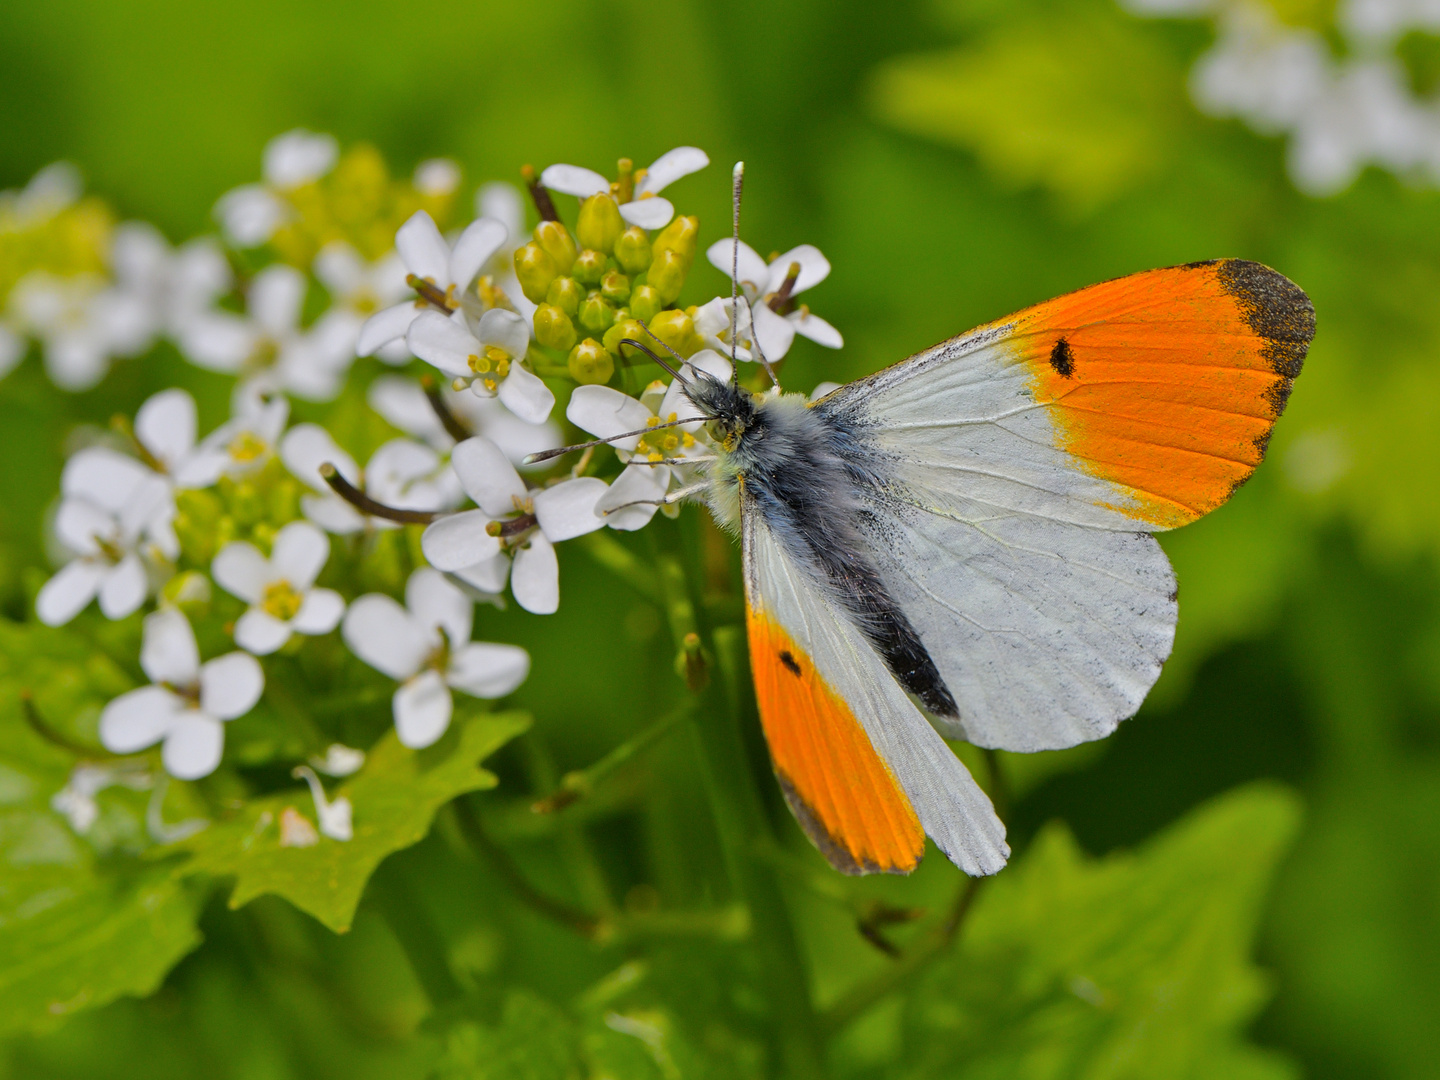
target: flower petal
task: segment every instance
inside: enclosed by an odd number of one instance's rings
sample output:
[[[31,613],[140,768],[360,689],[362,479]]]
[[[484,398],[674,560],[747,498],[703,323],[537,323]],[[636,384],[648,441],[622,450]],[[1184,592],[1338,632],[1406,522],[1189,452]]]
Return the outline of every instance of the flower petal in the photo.
[[[330,556],[330,542],[323,532],[307,522],[294,521],[281,528],[274,538],[270,565],[277,576],[289,581],[294,588],[302,592],[311,586]]]
[[[603,528],[606,523],[596,512],[596,503],[607,492],[607,485],[603,480],[593,477],[581,477],[563,481],[536,493],[533,499],[534,513],[546,538],[553,544]]]
[[[263,155],[263,176],[268,183],[283,189],[295,187],[319,178],[329,172],[337,160],[339,151],[336,139],[329,134],[317,134],[298,128],[272,138],[266,146]]]
[[[558,562],[553,546],[542,534],[532,535],[528,544],[515,552],[511,577],[511,589],[516,602],[527,611],[538,614],[551,614],[558,610]]]
[[[525,356],[530,340],[529,324],[518,313],[501,308],[492,308],[482,315],[477,325],[476,337],[482,347],[499,346],[508,356],[519,359]]]
[[[254,351],[259,336],[251,322],[229,312],[215,310],[196,315],[186,322],[180,333],[179,348],[184,357],[201,368],[226,373],[237,373]]]
[[[421,749],[434,743],[447,731],[453,711],[453,699],[450,690],[437,671],[428,670],[399,686],[393,697],[393,712],[397,736],[401,744],[412,749]]]
[[[453,440],[448,436],[420,386],[414,380],[390,374],[379,378],[370,384],[367,394],[367,403],[388,422],[400,430],[412,436],[423,439],[431,445],[443,450],[453,445]]]
[[[234,624],[234,642],[252,655],[262,656],[272,654],[288,642],[292,634],[291,624],[274,616],[259,607],[249,607]]]
[[[41,589],[36,599],[36,613],[41,622],[52,627],[66,624],[84,609],[96,595],[108,570],[105,564],[83,558],[72,561],[51,577]]]
[[[123,694],[109,702],[102,711],[99,722],[99,735],[102,745],[112,753],[131,754],[155,744],[163,738],[184,706],[182,700],[170,691],[160,686],[146,686]]]
[[[483,268],[507,240],[507,230],[501,222],[483,217],[471,223],[457,239],[448,261],[448,282],[455,284],[461,292],[465,291]]]
[[[492,595],[497,595],[503,591],[509,574],[511,560],[509,555],[502,552],[492,557],[460,570],[449,572],[452,577],[456,578],[481,593]]]
[[[190,686],[198,679],[200,671],[199,653],[193,631],[185,615],[175,608],[162,608],[144,618],[140,664],[147,676],[155,683],[167,683],[182,687]]]
[[[663,228],[674,216],[674,207],[669,201],[659,196],[653,196],[632,201],[621,205],[619,209],[622,218],[630,224],[649,230]]]
[[[595,509],[607,526],[620,531],[633,531],[645,527],[659,508],[658,502],[667,492],[671,473],[668,467],[657,467],[631,463],[621,474],[597,503]]]
[[[443,291],[450,282],[448,278],[450,250],[434,221],[426,211],[420,209],[397,230],[395,245],[409,272],[423,279],[429,279]]]
[[[514,690],[524,682],[529,673],[530,659],[525,649],[513,645],[482,643],[472,643],[453,653],[445,679],[450,686],[476,697],[490,699],[502,697]]]
[[[427,526],[422,535],[422,552],[430,565],[441,571],[457,571],[494,556],[500,551],[499,538],[487,534],[486,529],[493,517],[482,509],[458,513],[440,518]]]
[[[339,624],[345,609],[344,599],[337,591],[324,588],[314,588],[307,593],[300,609],[291,623],[292,629],[303,634],[316,635],[328,633]]]
[[[524,230],[525,202],[521,193],[514,185],[504,182],[492,182],[481,187],[475,194],[476,213],[480,216],[488,217],[498,221],[506,227],[508,237],[518,242]]]
[[[676,180],[696,172],[709,165],[710,160],[704,151],[692,146],[683,146],[670,150],[655,160],[647,169],[645,178],[639,188],[640,193],[661,191]]]
[[[404,607],[387,595],[375,593],[362,596],[350,604],[342,624],[342,636],[353,653],[363,661],[391,678],[402,680],[409,678],[419,670],[427,656],[440,644],[437,636],[418,626]]]
[[[816,385],[808,397],[808,400],[812,402],[819,401],[834,391],[840,388],[843,384],[832,381],[823,381]]]
[[[552,164],[541,173],[541,183],[550,190],[583,198],[610,190],[610,181],[599,173],[582,167],[566,164]]]
[[[825,347],[836,349],[843,348],[843,338],[839,331],[825,320],[803,309],[792,313],[786,317],[795,327],[797,333]]]
[[[406,604],[414,620],[423,627],[437,627],[443,630],[453,649],[470,640],[473,611],[473,601],[440,573],[432,569],[422,568],[412,573],[406,585]]]
[[[566,409],[566,417],[577,426],[599,438],[608,439],[625,432],[643,430],[652,417],[650,410],[639,401],[612,388],[598,385],[583,385],[575,388]],[[634,451],[641,435],[634,435],[627,438],[612,441],[611,445],[621,450]]]
[[[246,653],[236,651],[208,661],[200,668],[200,707],[207,714],[222,720],[235,719],[249,712],[258,702],[264,690],[264,676],[262,667],[254,657]]]
[[[138,555],[132,553],[128,554],[107,573],[99,591],[99,606],[102,613],[108,619],[121,619],[136,611],[144,601],[149,591],[149,586],[145,568]]]
[[[459,443],[452,452],[452,464],[467,495],[491,518],[499,518],[514,514],[522,507],[527,499],[527,488],[505,455],[494,442],[482,436],[477,436]]]
[[[733,239],[727,238],[715,242],[707,250],[707,259],[729,279],[734,269],[738,274],[738,279],[743,289],[747,287],[758,294],[768,282],[770,272],[768,264],[756,251],[743,241],[739,241],[738,266],[732,252]]]
[[[407,337],[408,346],[415,355],[450,375],[464,377],[473,376],[468,358],[481,352],[481,346],[463,323],[432,310],[420,313],[411,324]]]
[[[539,425],[547,421],[555,403],[554,395],[542,380],[527,369],[517,364],[512,364],[510,372],[501,383],[498,392],[499,401],[516,416],[527,423]]]
[[[64,547],[79,555],[99,556],[101,552],[101,541],[112,541],[118,532],[119,526],[113,514],[104,510],[84,498],[68,497],[63,500],[56,514],[53,525],[55,536]]]
[[[361,471],[352,457],[337,445],[329,432],[318,424],[301,423],[286,432],[279,446],[279,456],[292,475],[322,494],[331,494],[331,489],[319,472],[320,466],[327,463],[333,464],[344,479],[357,486],[361,483]]]
[[[196,407],[193,397],[184,389],[172,388],[153,395],[137,411],[134,424],[135,437],[152,455],[172,471],[194,448],[197,435]]]
[[[370,356],[386,345],[404,339],[413,321],[421,311],[412,300],[406,300],[384,309],[370,316],[361,327],[356,344],[356,353],[360,356]]]
[[[270,336],[278,338],[292,334],[298,326],[307,285],[305,276],[292,267],[281,263],[267,267],[258,273],[251,282],[247,296],[249,314]]]
[[[259,603],[263,596],[265,587],[277,577],[268,561],[258,549],[248,542],[236,541],[229,544],[218,553],[212,563],[211,573],[217,584],[233,595],[251,604]]]
[[[300,500],[301,508],[307,519],[326,531],[338,535],[347,535],[364,530],[368,522],[373,520],[377,528],[399,525],[378,519],[370,519],[338,495],[304,494]]]
[[[162,761],[167,772],[178,779],[193,780],[211,774],[219,764],[223,754],[224,730],[220,721],[197,710],[186,710],[177,717],[165,738],[162,754]]]
[[[796,330],[793,323],[772,311],[768,305],[762,302],[754,305],[753,314],[756,342],[765,359],[774,365],[786,355],[793,342]]]
[[[784,282],[792,263],[800,263],[800,271],[790,295],[796,295],[818,284],[828,276],[832,266],[818,248],[805,244],[791,249],[775,258],[769,265],[768,279],[762,293],[767,295],[778,290]]]
[[[276,230],[289,216],[290,211],[279,199],[262,185],[250,184],[232,189],[221,196],[214,208],[215,216],[225,234],[235,247],[243,249],[259,246],[269,240]]]
[[[153,472],[133,458],[105,447],[90,447],[73,454],[67,462],[61,476],[61,491],[65,496],[85,499],[96,506],[112,512],[118,512],[127,505],[147,480],[153,478]]]

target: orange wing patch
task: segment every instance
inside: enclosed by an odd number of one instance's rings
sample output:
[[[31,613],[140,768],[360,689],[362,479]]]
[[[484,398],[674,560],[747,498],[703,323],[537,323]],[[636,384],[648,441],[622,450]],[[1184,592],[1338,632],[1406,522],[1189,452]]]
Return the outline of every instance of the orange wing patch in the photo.
[[[1224,503],[1262,460],[1275,420],[1280,416],[1315,331],[1314,309],[1305,293],[1277,272],[1254,262],[1222,260],[1143,272],[1096,285],[1036,306],[1004,321],[1014,327],[1008,340],[1031,368],[1036,401],[1054,404],[1063,449],[1077,457],[1083,470],[1121,486],[1131,498],[1117,509],[1154,526],[1170,528],[1186,524]]]
[[[924,833],[914,809],[846,703],[829,686],[784,629],[755,609],[747,609],[747,624],[752,666],[760,713],[775,771],[787,800],[806,833],[836,869],[849,874],[876,872],[908,873],[918,865],[924,849]]]

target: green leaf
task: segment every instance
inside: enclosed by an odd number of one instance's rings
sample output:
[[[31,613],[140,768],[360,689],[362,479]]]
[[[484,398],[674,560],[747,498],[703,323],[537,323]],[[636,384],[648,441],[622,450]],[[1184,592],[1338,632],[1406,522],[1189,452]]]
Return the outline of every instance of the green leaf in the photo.
[[[444,1051],[434,1075],[435,1080],[577,1080],[581,1075],[576,1023],[558,1008],[523,990],[508,993],[500,1022],[493,1027],[467,1022],[458,1024],[447,1033]],[[618,1080],[628,1074],[616,1074]]]
[[[1297,830],[1300,814],[1297,797],[1276,786],[1260,783],[1215,799],[1132,854],[1089,860],[1060,825],[1045,829],[1017,866],[985,886],[958,951],[931,971],[909,998],[905,1044],[912,1059],[906,1076],[1057,1078],[1239,1077],[1274,1080],[1295,1075],[1289,1062],[1244,1043],[1240,1034],[1268,997],[1268,982],[1249,959],[1256,923],[1274,868]]]
[[[302,788],[250,801],[238,815],[163,850],[189,852],[194,856],[176,871],[182,875],[201,873],[237,878],[229,904],[234,909],[267,892],[282,896],[338,933],[348,930],[368,878],[387,855],[418,842],[427,834],[436,810],[460,794],[494,787],[497,778],[477,763],[528,727],[531,719],[524,713],[483,714],[455,723],[439,744],[418,752],[404,748],[391,730],[372,750],[363,769],[331,795],[348,797],[353,807],[354,838],[342,843],[322,836],[314,847],[281,847],[278,824],[282,814],[290,808],[314,820],[310,794]]]

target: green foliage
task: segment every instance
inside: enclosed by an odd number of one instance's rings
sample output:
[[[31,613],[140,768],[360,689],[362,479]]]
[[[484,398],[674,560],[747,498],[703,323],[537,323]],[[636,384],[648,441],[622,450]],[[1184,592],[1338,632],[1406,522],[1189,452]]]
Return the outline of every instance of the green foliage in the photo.
[[[363,768],[332,795],[349,798],[356,809],[353,839],[341,843],[322,836],[316,846],[282,846],[281,821],[287,810],[297,813],[311,801],[303,788],[252,800],[233,818],[159,851],[161,855],[183,850],[192,856],[175,870],[181,876],[197,873],[236,877],[229,903],[235,909],[266,893],[282,896],[338,933],[348,930],[367,881],[383,858],[424,838],[438,809],[458,795],[494,787],[496,776],[477,764],[530,725],[529,717],[521,713],[480,714],[455,723],[440,742],[420,752],[402,747],[392,730],[371,751]]]

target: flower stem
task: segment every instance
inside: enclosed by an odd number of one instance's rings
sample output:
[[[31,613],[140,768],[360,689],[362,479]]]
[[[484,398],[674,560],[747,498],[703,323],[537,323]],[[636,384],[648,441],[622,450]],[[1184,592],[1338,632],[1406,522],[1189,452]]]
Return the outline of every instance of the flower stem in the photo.
[[[622,765],[660,740],[691,712],[694,703],[687,702],[682,706],[617,746],[587,769],[566,773],[553,792],[532,804],[532,811],[543,814],[553,814],[587,797],[600,782]]]
[[[774,1028],[773,1035],[785,1077],[816,1078],[824,1076],[824,1050],[812,1005],[808,974],[776,874],[756,853],[773,840],[742,739],[739,703],[729,679],[696,678],[717,654],[733,673],[744,657],[740,636],[732,626],[717,633],[698,598],[697,583],[703,580],[698,557],[697,514],[685,514],[677,527],[661,521],[651,530],[661,548],[657,563],[673,634],[685,660],[686,679],[699,701],[690,725],[700,753],[703,776],[732,884],[748,909]],[[691,527],[683,544],[679,528]]]

